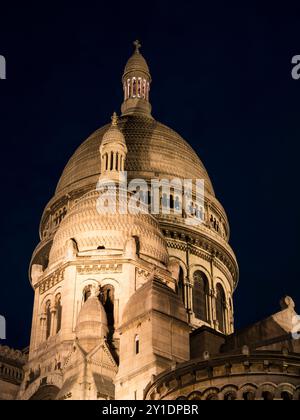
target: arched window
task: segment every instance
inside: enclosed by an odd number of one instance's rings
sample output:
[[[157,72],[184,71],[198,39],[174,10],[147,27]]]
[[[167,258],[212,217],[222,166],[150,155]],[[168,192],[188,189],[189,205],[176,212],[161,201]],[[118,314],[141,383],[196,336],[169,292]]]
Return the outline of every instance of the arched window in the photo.
[[[262,396],[263,400],[270,401],[274,399],[274,397],[272,393],[268,391],[266,391],[262,393]]]
[[[61,329],[62,311],[61,299],[61,295],[59,293],[56,297],[56,333],[58,333]]]
[[[284,391],[286,392],[282,392],[281,395],[282,400],[293,400],[293,395],[291,393]]]
[[[105,159],[105,169],[107,172],[108,168],[108,154],[106,153],[104,157]]]
[[[47,300],[46,307],[46,338],[47,340],[50,336],[51,332],[51,304],[50,299],[48,302]]]
[[[226,319],[225,316],[226,304],[225,293],[223,288],[220,283],[217,286],[216,308],[216,314],[220,332],[225,332]]]
[[[206,275],[200,271],[196,271],[193,276],[194,280],[193,295],[193,310],[196,317],[197,318],[203,321],[208,322],[208,281]]]
[[[117,170],[118,172],[119,168],[118,165],[119,167],[119,153],[117,153],[116,156],[115,170]]]
[[[133,89],[133,95],[131,96],[136,97],[137,93],[137,84],[135,76],[133,79],[133,87],[132,91]]]
[[[146,94],[146,79],[143,79],[143,85],[142,96],[145,100]]]
[[[183,303],[184,304],[185,304],[184,293],[184,273],[182,267],[179,268],[178,286],[177,291],[178,295],[181,299]]]
[[[108,338],[112,339],[114,331],[114,287],[111,285],[106,285],[101,288],[100,295],[100,300],[105,310],[107,317],[109,333]]]
[[[140,342],[139,335],[136,335],[135,338],[135,353],[136,355],[139,354],[140,350]]]
[[[255,396],[254,392],[248,391],[249,392],[244,392],[243,395],[243,400],[249,401],[251,400],[255,400]]]
[[[112,172],[113,168],[114,154],[115,153],[111,152],[111,156],[110,169]]]
[[[138,91],[137,95],[140,99],[141,96],[142,88],[142,80],[139,76],[138,81]]]
[[[171,194],[169,199],[170,209],[174,209],[174,196]]]
[[[127,99],[130,98],[131,95],[130,94],[131,87],[130,84],[130,79],[127,79]]]
[[[224,395],[224,400],[236,400],[237,397],[235,392],[229,392]]]
[[[83,293],[83,301],[86,302],[87,300],[91,295],[91,285],[89,285],[85,287]]]

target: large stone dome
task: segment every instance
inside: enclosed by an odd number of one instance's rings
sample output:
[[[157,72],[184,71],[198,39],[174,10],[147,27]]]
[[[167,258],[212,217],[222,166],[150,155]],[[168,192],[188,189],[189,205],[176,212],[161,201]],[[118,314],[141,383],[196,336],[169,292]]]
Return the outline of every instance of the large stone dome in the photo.
[[[128,151],[125,168],[128,172],[128,179],[138,178],[149,179],[154,177],[167,178],[171,179],[177,177],[184,179],[204,179],[207,192],[214,196],[213,188],[205,167],[195,152],[181,136],[172,129],[148,116],[134,115],[121,116],[118,124],[124,135]],[[106,125],[93,133],[75,152],[67,164],[59,181],[56,191],[57,195],[67,194],[74,190],[90,185],[94,188],[99,178],[100,172],[100,158],[99,149],[103,136],[110,126]]]
[[[147,258],[154,259],[158,263],[167,264],[168,260],[168,254],[164,238],[159,228],[157,220],[152,215],[140,213],[134,215],[128,202],[128,214],[111,213],[105,214],[98,211],[100,193],[96,189],[87,193],[76,202],[65,217],[55,235],[50,253],[49,260],[50,265],[54,264],[64,259],[68,252],[67,250],[69,241],[74,239],[80,252],[87,252],[102,249],[109,251],[124,252],[127,241],[135,237],[139,238],[140,254]],[[117,202],[124,204],[128,197],[121,196]]]

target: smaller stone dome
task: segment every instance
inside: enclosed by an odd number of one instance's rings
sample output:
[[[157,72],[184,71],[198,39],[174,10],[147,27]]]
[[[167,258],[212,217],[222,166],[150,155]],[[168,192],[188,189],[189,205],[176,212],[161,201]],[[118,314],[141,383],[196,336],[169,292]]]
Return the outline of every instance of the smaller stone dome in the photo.
[[[108,130],[104,133],[101,145],[102,148],[107,145],[110,144],[119,144],[124,145],[126,144],[124,136],[121,131],[118,127],[118,118],[116,113],[114,111],[114,113],[111,119],[112,119],[112,123]]]
[[[109,251],[122,253],[128,240],[133,237],[139,237],[140,253],[141,257],[148,259],[155,260],[157,264],[167,265],[168,261],[168,253],[165,240],[156,219],[150,214],[143,213],[135,214],[131,206],[129,196],[122,194],[118,197],[118,205],[123,208],[128,205],[128,210],[127,214],[122,214],[118,211],[110,213],[103,213],[100,204],[102,195],[101,191],[94,190],[84,195],[70,208],[69,212],[62,221],[55,235],[49,257],[49,265],[55,264],[62,260],[66,259],[68,253],[67,246],[71,238],[75,241],[79,252],[96,251],[100,245]],[[109,197],[110,190],[105,193],[105,197]]]
[[[77,320],[76,331],[76,335],[82,348],[87,352],[91,351],[98,343],[99,345],[100,340],[106,337],[108,333],[108,329],[107,318],[105,310],[103,306],[96,295],[92,294],[83,305],[81,309]]]

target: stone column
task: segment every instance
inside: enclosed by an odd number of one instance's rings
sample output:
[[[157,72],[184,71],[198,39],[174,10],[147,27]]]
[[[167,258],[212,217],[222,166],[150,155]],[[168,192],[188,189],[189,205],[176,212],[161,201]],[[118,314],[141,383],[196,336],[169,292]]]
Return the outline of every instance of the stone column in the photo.
[[[217,319],[216,308],[216,298],[217,298],[216,294],[216,290],[214,289],[211,290],[212,308],[212,324],[215,329],[219,330],[219,323]]]
[[[212,327],[214,324],[214,309],[213,311],[214,305],[214,290],[210,288],[208,294],[208,311],[209,321]]]
[[[42,344],[46,339],[46,324],[47,316],[45,312],[43,312],[40,316],[40,324],[39,333],[38,337],[37,344],[38,345]]]
[[[51,321],[50,336],[52,336],[56,335],[56,306],[54,305],[53,307],[52,305],[50,310],[51,316]]]

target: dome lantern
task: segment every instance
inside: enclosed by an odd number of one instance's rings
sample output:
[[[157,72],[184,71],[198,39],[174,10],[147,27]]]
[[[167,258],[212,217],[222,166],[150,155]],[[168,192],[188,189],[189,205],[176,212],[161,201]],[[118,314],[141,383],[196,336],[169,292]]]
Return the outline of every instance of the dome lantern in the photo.
[[[118,181],[120,173],[124,172],[125,162],[127,154],[127,148],[124,136],[118,126],[118,118],[116,113],[114,112],[113,116],[111,117],[112,121],[110,128],[106,131],[103,137],[100,147],[101,169],[101,178],[106,179],[114,181]]]
[[[133,114],[139,114],[151,116],[151,106],[149,100],[149,96],[151,77],[149,69],[146,61],[140,52],[141,44],[137,39],[134,43],[135,47],[135,50],[133,54],[129,59],[125,67],[122,80],[124,93],[124,101],[121,108],[122,112],[122,115]]]

